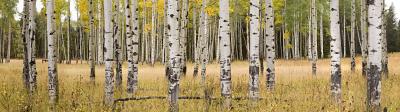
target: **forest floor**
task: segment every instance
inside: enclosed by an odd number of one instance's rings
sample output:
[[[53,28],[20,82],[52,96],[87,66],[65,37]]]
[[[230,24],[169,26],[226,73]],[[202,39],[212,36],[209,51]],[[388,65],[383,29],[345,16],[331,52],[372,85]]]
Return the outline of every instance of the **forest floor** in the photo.
[[[357,58],[357,67],[355,73],[350,72],[350,60],[347,58],[342,61],[342,100],[341,105],[337,105],[331,101],[330,92],[330,68],[329,59],[325,59],[319,60],[317,64],[318,68],[316,77],[311,75],[311,63],[306,60],[277,60],[276,65],[276,89],[272,92],[267,92],[265,83],[266,79],[264,74],[260,76],[260,95],[263,99],[258,101],[256,106],[250,106],[248,100],[234,100],[232,103],[233,111],[306,111],[314,112],[317,111],[365,111],[366,107],[365,103],[366,97],[366,80],[361,74],[361,65],[360,57]],[[59,103],[57,107],[57,111],[110,111],[110,108],[103,106],[104,66],[96,66],[96,78],[95,85],[91,85],[89,79],[89,66],[86,64],[59,64],[58,67],[60,89],[59,96]],[[13,60],[8,64],[0,64],[0,111],[24,111],[29,110],[41,112],[48,110],[47,75],[47,64],[37,61],[38,81],[38,91],[33,97],[29,97],[23,88],[22,78],[22,60]],[[146,65],[140,65],[139,74],[139,88],[134,96],[167,96],[167,82],[162,65],[158,64],[153,67]],[[382,97],[381,105],[392,111],[400,111],[400,53],[390,54],[389,63],[389,69],[390,73],[388,79],[384,78],[382,82]],[[158,112],[164,112],[168,110],[168,104],[166,99],[153,99],[149,100],[118,102],[117,111]],[[248,90],[248,62],[242,61],[232,63],[232,84],[233,97],[246,97]],[[203,90],[200,82],[201,76],[193,78],[193,64],[188,64],[188,69],[187,76],[181,78],[179,96],[203,96]],[[215,63],[207,66],[207,86],[213,93],[213,97],[220,97],[219,80],[219,65]],[[205,100],[179,100],[180,110],[184,112],[203,111],[206,105]],[[221,107],[221,101],[214,100],[209,107],[210,111],[220,111]],[[115,93],[115,98],[127,98],[125,89],[117,89]],[[123,71],[123,83],[122,88],[126,88],[126,62]]]

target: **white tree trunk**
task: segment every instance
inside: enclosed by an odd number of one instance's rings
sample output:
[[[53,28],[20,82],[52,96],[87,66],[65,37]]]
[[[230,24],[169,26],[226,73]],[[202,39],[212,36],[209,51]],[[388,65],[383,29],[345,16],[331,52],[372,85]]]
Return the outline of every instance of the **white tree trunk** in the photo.
[[[267,89],[272,90],[274,89],[275,83],[275,55],[276,57],[275,50],[275,32],[274,27],[275,29],[274,22],[274,11],[273,7],[272,0],[266,0],[266,16],[265,14],[266,20],[266,29],[265,40],[266,46],[265,44],[266,50],[266,56],[267,54],[266,62],[267,66],[266,70],[267,82]]]
[[[369,0],[367,1],[368,9],[368,24],[369,22],[368,29],[368,65],[369,69],[367,73],[367,103],[368,111],[381,111],[380,104],[381,86],[381,82],[382,60],[382,28],[382,23],[383,13],[382,15],[383,0]]]
[[[105,95],[104,100],[106,105],[111,106],[113,103],[113,96],[114,94],[113,89],[114,89],[113,85],[114,81],[113,76],[114,76],[113,71],[113,60],[114,62],[113,54],[114,50],[112,49],[114,48],[113,41],[113,32],[112,13],[112,0],[104,0],[104,5],[105,31],[105,75]]]
[[[312,0],[312,74],[315,75],[316,75],[317,67],[316,63],[317,61],[318,56],[317,45],[318,30],[317,29],[317,19],[316,4],[316,0]]]
[[[94,51],[94,47],[95,49],[94,43],[95,39],[94,38],[95,33],[94,30],[94,23],[93,6],[93,0],[89,0],[89,17],[90,15],[89,20],[90,24],[89,27],[90,25],[89,40],[89,55],[90,71],[90,79],[91,81],[95,81],[95,63],[94,56],[95,58]]]
[[[206,9],[207,4],[207,0],[203,0],[201,11],[201,17],[200,15],[201,23],[200,21],[201,25],[200,32],[201,33],[200,42],[200,55],[201,65],[201,70],[202,82],[203,86],[205,86],[206,70],[206,66],[208,63],[208,41],[209,37],[208,32],[208,16],[205,9]]]
[[[137,90],[138,80],[138,74],[139,50],[139,24],[138,17],[139,19],[138,5],[138,1],[136,0],[131,0],[132,4],[131,12],[132,14],[132,35],[132,46],[131,50],[132,54],[131,53],[132,59],[132,74],[129,74],[128,72],[128,76],[127,80],[128,84],[127,89],[128,87],[128,93],[132,94],[134,92]]]
[[[12,37],[11,39],[12,29],[11,23],[11,22],[7,24],[9,24],[8,29],[9,27],[8,33],[7,46],[7,50],[6,63],[10,63],[10,57],[11,53],[10,55],[11,51],[11,41]]]
[[[181,47],[181,51],[183,55],[182,58],[182,75],[185,75],[186,73],[186,63],[187,53],[186,55],[187,40],[188,36],[187,35],[188,23],[189,7],[188,0],[182,0],[182,2],[181,9],[182,9],[181,13],[180,32],[180,36],[181,40],[180,41]]]
[[[220,60],[221,72],[220,70],[221,96],[225,97],[224,102],[224,107],[228,109],[231,105],[231,61],[230,40],[230,29],[229,4],[229,0],[220,0],[220,7],[219,5],[220,10],[219,15],[220,13],[219,20],[219,39],[220,45],[219,43],[220,55]]]
[[[179,78],[181,71],[181,67],[180,65],[182,61],[181,59],[182,53],[180,52],[179,33],[179,17],[178,6],[179,2],[176,0],[168,0],[167,19],[168,26],[167,30],[167,34],[169,41],[170,52],[168,53],[170,54],[169,61],[170,70],[168,73],[169,84],[168,97],[170,107],[170,111],[176,112],[180,109],[178,109],[179,83]]]
[[[259,8],[260,4],[259,0],[250,0],[250,25],[250,64],[249,69],[250,73],[249,78],[249,96],[251,100],[257,100],[259,97],[259,72],[259,67],[260,63],[259,56],[259,31],[260,33],[259,27],[260,22],[259,19],[260,15],[259,12]]]
[[[113,22],[114,27],[113,32],[114,38],[113,36],[114,42],[115,54],[116,68],[115,83],[116,87],[120,89],[120,88],[122,84],[122,61],[121,44],[122,44],[121,40],[121,36],[120,17],[120,8],[119,3],[120,5],[120,0],[115,0],[114,2],[113,19],[114,19]]]
[[[47,21],[47,29],[48,49],[48,81],[49,101],[52,106],[53,105],[57,102],[58,96],[58,84],[57,65],[57,56],[55,51],[56,47],[55,44],[56,40],[54,34],[56,33],[55,26],[54,5],[54,1],[52,0],[48,0],[46,1]]]
[[[29,72],[29,89],[32,94],[36,89],[37,87],[36,77],[37,75],[36,69],[35,52],[35,43],[36,35],[35,37],[36,31],[36,24],[35,20],[36,10],[35,4],[36,6],[36,0],[29,0],[29,20],[28,35],[29,33],[28,42],[28,54]]]
[[[321,58],[324,58],[324,33],[323,30],[324,32],[323,27],[323,19],[322,15],[324,14],[321,14],[320,17],[320,52]]]
[[[151,60],[151,65],[154,66],[156,54],[156,36],[157,38],[156,33],[156,18],[157,4],[156,6],[157,0],[152,0],[152,11],[151,26],[151,40],[150,38],[151,44],[151,54],[150,52],[151,57],[150,62]]]
[[[133,87],[132,80],[134,76],[134,72],[133,65],[134,67],[133,56],[133,44],[132,46],[133,41],[132,36],[133,36],[131,14],[133,13],[130,13],[136,10],[131,10],[132,5],[130,5],[134,3],[129,2],[132,0],[125,0],[125,11],[126,33],[125,31],[126,37],[127,52],[128,66],[128,75],[127,80],[128,78],[127,87],[127,91],[130,96],[131,96],[134,91]]]
[[[70,0],[68,0],[67,3],[68,3],[67,8],[68,6],[67,13],[67,23],[68,21],[67,26],[67,51],[66,49],[67,55],[66,54],[67,60],[67,62],[65,63],[70,64],[71,64],[71,60],[70,57],[71,59],[70,52],[70,25],[71,27],[70,22],[70,15],[71,17],[70,8]]]
[[[343,57],[347,57],[347,38],[346,23],[346,11],[344,6],[343,13],[343,22],[342,20],[343,24]]]
[[[331,62],[331,89],[332,95],[337,103],[339,103],[341,98],[341,51],[341,43],[340,32],[339,5],[339,0],[331,0],[331,4],[330,21],[330,29],[331,39],[330,43],[331,47],[330,46]]]
[[[104,34],[103,24],[101,24],[103,20],[102,17],[102,7],[101,9],[102,4],[98,3],[98,18],[99,22],[98,27],[98,36],[97,43],[98,41],[97,45],[98,49],[97,47],[98,51],[97,49],[98,53],[97,55],[98,57],[97,64],[104,64],[104,57],[103,59],[104,54],[103,50],[104,46],[104,42],[103,39],[104,41],[103,32]]]

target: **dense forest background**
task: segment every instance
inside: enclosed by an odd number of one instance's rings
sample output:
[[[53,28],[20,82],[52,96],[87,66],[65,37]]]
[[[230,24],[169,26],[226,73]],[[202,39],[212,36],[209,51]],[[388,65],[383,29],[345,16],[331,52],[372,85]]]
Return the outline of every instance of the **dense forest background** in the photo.
[[[299,49],[301,57],[307,56],[307,40],[309,32],[310,2],[306,2],[302,0],[273,0],[275,15],[275,25],[277,52],[277,58],[295,58],[294,53],[294,49]],[[70,12],[67,5],[69,1],[63,0],[55,0],[56,7],[55,11],[57,32],[57,43],[58,47],[57,52],[60,58],[59,61],[66,60],[68,56],[72,59],[87,59],[89,42],[88,35],[89,29],[88,0],[77,0],[76,4],[77,12]],[[152,0],[140,0],[139,4],[140,18],[139,16],[140,26],[140,61],[149,61],[150,56],[144,51],[150,51],[150,47],[156,47],[157,51],[156,56],[158,60],[163,60],[163,44],[164,30],[163,19],[165,14],[164,7],[164,0],[156,0],[156,19],[155,23],[151,23],[152,15]],[[16,5],[19,0],[0,0],[0,27],[1,57],[7,57],[8,40],[10,40],[10,58],[23,58],[23,43],[21,33],[22,22],[14,18],[16,14],[23,16],[22,13],[16,12]],[[232,32],[231,38],[233,59],[238,60],[242,60],[247,59],[248,38],[249,24],[249,6],[246,0],[231,0],[230,9]],[[329,1],[325,0],[317,0],[318,24],[320,24],[322,18],[322,31],[318,25],[318,52],[322,49],[323,53],[319,52],[319,57],[329,57],[329,7]],[[400,24],[394,13],[394,6],[390,4],[385,5],[391,5],[385,12],[385,16],[388,48],[388,52],[396,52],[400,51]],[[189,60],[193,60],[194,56],[195,41],[198,36],[198,32],[199,22],[198,18],[201,5],[201,0],[190,0],[188,30],[188,43],[187,52]],[[350,26],[351,20],[351,1],[347,0],[341,0],[340,5],[341,33],[342,36],[343,56],[350,56],[350,40],[350,36],[351,30]],[[206,12],[209,16],[209,25],[210,59],[215,59],[218,55],[217,48],[218,24],[218,1],[210,1],[206,8]],[[37,48],[36,53],[38,58],[46,58],[46,23],[45,8],[42,8],[35,17],[37,23],[36,44]],[[104,42],[103,27],[102,10],[103,12],[102,0],[94,0],[95,12],[96,46],[103,46]],[[356,21],[356,53],[360,55],[360,22],[358,18]],[[357,0],[356,5],[356,18],[360,17],[360,2]],[[78,20],[74,21],[70,20],[71,13],[78,13]],[[126,45],[123,38],[122,38],[123,54],[126,60]],[[123,25],[125,21],[123,16],[124,12],[121,10],[119,24]],[[294,43],[298,36],[300,40],[300,48],[295,48]],[[149,37],[156,37],[156,46],[151,45]],[[96,61],[101,53],[101,47],[96,47]],[[262,6],[262,16],[264,16],[265,6]],[[125,33],[121,33],[121,37],[126,37]],[[156,30],[156,34],[152,34],[152,30]],[[261,33],[266,33],[263,29]],[[119,2],[124,4],[123,0]],[[41,1],[45,4],[45,0]],[[261,24],[265,24],[264,20]],[[323,39],[321,43],[321,36]]]

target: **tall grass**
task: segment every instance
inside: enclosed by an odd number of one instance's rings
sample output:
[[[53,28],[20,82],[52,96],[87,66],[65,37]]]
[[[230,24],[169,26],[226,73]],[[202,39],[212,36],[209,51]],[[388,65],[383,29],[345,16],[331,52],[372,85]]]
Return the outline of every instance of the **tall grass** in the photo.
[[[360,58],[357,58],[357,68],[355,73],[350,72],[350,59],[344,59],[342,63],[342,101],[340,106],[330,100],[330,70],[329,59],[319,60],[317,64],[318,67],[317,76],[311,76],[311,63],[306,60],[277,60],[276,89],[271,92],[267,91],[265,83],[266,79],[264,74],[260,76],[260,89],[262,100],[258,101],[256,106],[250,106],[248,100],[243,100],[233,101],[233,111],[340,111],[365,111],[366,107],[365,103],[366,95],[366,79],[361,74],[361,69]],[[91,85],[89,77],[89,66],[86,64],[59,64],[58,67],[60,90],[57,111],[111,111],[111,109],[103,105],[104,70],[104,66],[96,66],[96,80],[95,85]],[[43,111],[48,111],[47,78],[47,63],[37,63],[38,79],[38,90],[33,96],[29,96],[24,89],[22,81],[22,60],[13,60],[8,64],[0,64],[0,111],[25,111],[29,110],[42,112]],[[164,68],[161,64],[157,64],[154,68],[148,65],[140,65],[139,74],[139,89],[134,96],[167,96],[167,82],[164,72]],[[400,54],[390,54],[389,65],[390,74],[389,79],[383,79],[382,92],[382,107],[386,107],[391,111],[400,111],[400,71],[399,66],[400,58]],[[232,65],[233,97],[243,97],[247,96],[248,88],[248,62],[234,62]],[[141,111],[156,112],[168,110],[168,104],[167,100],[143,100],[139,101],[130,101],[117,103],[116,111]],[[193,78],[193,65],[188,63],[188,72],[186,76],[181,78],[180,87],[180,96],[203,96],[203,89],[200,84],[200,76]],[[212,91],[213,97],[220,97],[219,80],[219,65],[215,63],[207,67],[207,88]],[[204,100],[179,100],[180,107],[180,111],[204,111],[205,105]],[[124,75],[123,88],[115,90],[115,98],[126,98],[126,63],[123,70]],[[221,101],[213,100],[209,106],[210,111],[221,111]]]

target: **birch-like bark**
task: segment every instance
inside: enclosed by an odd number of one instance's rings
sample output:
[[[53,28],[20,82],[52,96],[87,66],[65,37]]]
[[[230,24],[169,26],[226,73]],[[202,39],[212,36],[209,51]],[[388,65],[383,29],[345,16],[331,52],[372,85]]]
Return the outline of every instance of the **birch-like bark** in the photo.
[[[275,32],[274,27],[275,29],[274,22],[274,11],[273,7],[272,0],[266,0],[266,17],[265,15],[266,19],[266,32],[265,37],[266,37],[265,41],[266,45],[265,44],[266,50],[266,55],[267,57],[266,62],[267,66],[266,70],[267,82],[267,89],[272,90],[274,89],[275,85],[275,55],[276,57],[275,50]]]
[[[387,75],[389,75],[388,72],[389,74],[388,66],[388,62],[387,45],[387,31],[386,29],[387,23],[386,19],[387,20],[385,15],[384,6],[381,8],[383,8],[382,11],[383,15],[382,20],[383,24],[382,33],[382,75],[386,78],[390,77]],[[385,1],[386,0],[382,0],[384,1]],[[386,2],[382,2],[384,3]]]
[[[343,30],[342,28],[343,32],[343,55],[342,53],[343,57],[347,57],[347,37],[346,22],[346,11],[344,6],[343,9],[344,7],[343,14]]]
[[[351,71],[354,72],[355,70],[356,63],[355,62],[355,32],[356,34],[355,29],[355,23],[356,13],[355,8],[356,0],[352,0],[351,3],[351,30],[350,45],[350,50],[351,66]]]
[[[151,51],[150,55],[151,57],[150,62],[151,60],[151,65],[154,66],[156,54],[156,36],[157,38],[156,33],[156,18],[157,4],[156,6],[157,0],[152,0],[152,11],[151,26],[151,40],[150,38],[151,44]]]
[[[104,101],[106,105],[111,106],[112,106],[114,102],[113,96],[114,94],[113,89],[114,89],[113,85],[114,81],[113,76],[114,76],[113,71],[113,60],[114,62],[113,54],[114,50],[112,49],[114,48],[113,41],[113,36],[112,9],[112,0],[104,0],[104,5],[105,33],[105,77],[105,86],[104,91],[105,97]]]
[[[127,89],[128,87],[128,93],[130,94],[134,93],[137,89],[138,81],[138,71],[139,53],[139,22],[138,17],[139,19],[138,4],[138,0],[131,0],[132,4],[131,12],[132,14],[132,35],[131,33],[132,37],[132,55],[132,74],[128,74],[128,76],[127,80],[128,84]]]
[[[182,69],[182,75],[185,75],[186,73],[186,61],[187,55],[186,51],[187,47],[187,38],[188,20],[189,8],[189,4],[188,0],[182,0],[181,10],[180,31],[180,40],[182,56],[182,65],[181,63]]]
[[[230,27],[229,6],[229,0],[220,0],[220,4],[219,9],[220,7],[219,16],[219,43],[220,41],[219,48],[221,53],[220,56],[220,63],[221,69],[220,74],[221,92],[221,96],[225,98],[224,101],[224,108],[228,109],[231,105],[231,61],[230,40]]]
[[[71,60],[70,57],[71,59],[70,52],[70,15],[71,17],[70,8],[70,0],[68,0],[67,3],[68,3],[67,8],[68,6],[67,13],[67,23],[68,21],[67,26],[67,48],[66,52],[67,52],[66,56],[67,58],[67,62],[65,63],[70,64],[71,64]]]
[[[369,0],[367,1],[368,9],[368,38],[369,36],[368,43],[368,63],[369,69],[367,73],[367,110],[370,111],[381,111],[380,103],[381,97],[380,99],[381,93],[381,82],[382,60],[382,28],[382,23],[383,13],[382,15],[383,0]]]
[[[90,15],[89,19],[90,25],[89,24],[90,29],[89,36],[89,55],[90,71],[90,79],[91,81],[95,81],[95,69],[94,48],[95,48],[94,43],[95,39],[94,38],[95,33],[94,30],[94,23],[93,6],[93,0],[89,0],[89,17]]]
[[[196,77],[198,75],[198,71],[200,60],[200,54],[199,50],[200,46],[200,39],[198,33],[199,31],[197,29],[197,19],[195,18],[198,18],[197,13],[197,7],[194,6],[193,9],[193,18],[194,34],[194,53],[195,51],[194,56],[195,54],[194,59],[195,62],[194,65],[193,77]],[[201,36],[201,31],[200,34]],[[201,19],[200,20],[201,22]]]
[[[181,71],[181,67],[180,65],[182,61],[180,57],[183,55],[180,51],[179,34],[179,17],[178,6],[179,2],[176,0],[168,0],[167,19],[168,28],[167,29],[167,34],[169,41],[170,52],[169,53],[170,55],[169,59],[170,71],[168,72],[169,88],[168,93],[168,97],[170,109],[170,111],[176,112],[180,109],[178,108],[179,84],[179,78]]]
[[[7,46],[7,50],[6,63],[10,63],[10,59],[11,47],[11,41],[12,37],[11,39],[12,30],[11,23],[11,22],[7,24],[9,24],[8,29],[9,29],[8,32]]]
[[[36,31],[36,24],[35,20],[36,10],[35,4],[36,6],[36,0],[30,0],[28,1],[29,5],[29,20],[28,35],[29,33],[28,42],[28,54],[29,72],[29,87],[30,93],[34,93],[32,92],[36,91],[37,85],[36,77],[37,77],[36,67],[36,63],[35,58],[36,60],[35,53],[35,43],[36,35],[35,37]]]
[[[332,96],[337,103],[340,103],[341,95],[341,53],[341,43],[340,32],[339,5],[339,0],[331,0],[330,24],[331,38],[330,45],[332,46],[330,47],[331,61],[331,88]]]
[[[202,82],[203,86],[205,86],[206,70],[206,66],[208,63],[208,41],[209,37],[208,32],[208,16],[205,9],[206,9],[207,1],[208,0],[203,0],[201,11],[201,17],[200,15],[201,23],[201,28],[200,47],[200,51],[201,57],[200,55],[201,63],[201,70]]]
[[[316,63],[317,61],[318,56],[317,45],[317,38],[318,34],[317,25],[317,19],[316,4],[316,0],[312,0],[312,74],[315,75],[316,75],[317,67]]]
[[[120,0],[115,0],[114,2],[113,19],[113,37],[114,41],[115,57],[114,56],[116,63],[116,71],[115,84],[117,88],[120,88],[122,84],[122,61],[121,44],[122,44],[121,40],[121,36],[120,17]]]
[[[320,17],[320,52],[321,58],[324,58],[324,39],[323,24],[323,19],[322,15],[324,14],[321,14]]]
[[[101,9],[102,4],[98,3],[98,7],[97,5],[98,11],[98,18],[99,22],[98,27],[98,32],[97,36],[98,34],[97,43],[98,41],[97,45],[98,49],[97,47],[97,54],[98,52],[97,56],[98,60],[97,58],[97,64],[101,65],[104,64],[104,57],[103,59],[104,53],[103,49],[104,47],[104,43],[103,39],[104,41],[103,33],[104,31],[102,21],[103,21],[102,16],[102,7]]]
[[[367,17],[367,13],[366,0],[361,0],[361,32],[361,44],[362,60],[362,72],[363,76],[366,76],[368,68],[367,64],[368,56],[368,31]]]
[[[55,105],[57,103],[58,95],[58,84],[57,65],[57,55],[55,51],[56,47],[55,44],[56,40],[54,34],[56,33],[55,26],[55,19],[54,12],[55,14],[54,7],[54,1],[52,0],[47,0],[46,3],[46,8],[47,14],[46,12],[47,18],[47,30],[48,50],[48,87],[49,97],[49,101],[51,105]]]
[[[23,18],[22,19],[22,30],[21,32],[22,36],[21,37],[23,41],[24,58],[23,63],[23,73],[22,77],[23,77],[24,86],[28,91],[29,89],[29,73],[28,50],[28,35],[27,31],[28,25],[29,24],[28,21],[29,20],[28,16],[29,12],[28,13],[29,8],[29,4],[28,0],[24,0]]]
[[[126,36],[127,54],[128,63],[128,67],[127,72],[128,70],[128,75],[127,80],[128,78],[127,87],[127,91],[130,96],[132,96],[132,94],[134,91],[132,81],[134,72],[133,65],[134,67],[133,56],[133,52],[134,54],[133,48],[133,44],[132,46],[133,41],[132,37],[133,35],[132,27],[131,12],[135,11],[136,10],[131,10],[131,4],[134,4],[130,2],[132,0],[125,0],[125,18],[126,26],[125,24],[126,29],[126,33],[125,31]],[[137,0],[133,0],[135,1]]]
[[[310,11],[310,15],[308,19],[309,19],[308,22],[308,32],[307,47],[307,55],[309,60],[312,60],[312,26],[311,22],[312,24],[311,13],[311,9]]]
[[[259,18],[260,16],[259,12],[259,8],[260,4],[259,0],[250,0],[250,25],[250,55],[249,78],[249,98],[252,100],[257,100],[259,97],[259,72],[259,63],[260,65],[259,58],[259,31],[260,33],[259,26],[260,23]]]

